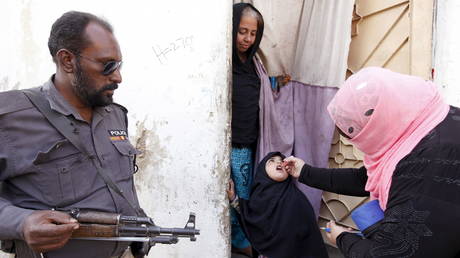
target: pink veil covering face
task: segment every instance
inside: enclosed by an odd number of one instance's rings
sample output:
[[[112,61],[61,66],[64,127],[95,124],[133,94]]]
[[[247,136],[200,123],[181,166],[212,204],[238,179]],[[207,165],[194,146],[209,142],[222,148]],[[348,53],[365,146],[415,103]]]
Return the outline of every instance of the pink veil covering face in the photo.
[[[418,77],[396,73],[386,69],[375,67],[369,67],[361,70],[346,80],[329,105],[328,110],[332,118],[338,127],[351,138],[351,142],[364,153],[364,164],[367,170],[368,178],[365,189],[371,193],[371,198],[379,200],[381,208],[385,210],[388,198],[392,175],[397,163],[414,149],[421,139],[425,136],[445,118],[449,110],[449,105],[444,102],[433,83]]]

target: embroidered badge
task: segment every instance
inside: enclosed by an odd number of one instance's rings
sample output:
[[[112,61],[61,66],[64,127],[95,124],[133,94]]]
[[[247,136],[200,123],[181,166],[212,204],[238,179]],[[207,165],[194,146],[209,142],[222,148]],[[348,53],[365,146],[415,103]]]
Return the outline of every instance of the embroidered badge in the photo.
[[[126,140],[127,138],[127,134],[125,130],[108,130],[111,142],[112,141],[117,141]]]

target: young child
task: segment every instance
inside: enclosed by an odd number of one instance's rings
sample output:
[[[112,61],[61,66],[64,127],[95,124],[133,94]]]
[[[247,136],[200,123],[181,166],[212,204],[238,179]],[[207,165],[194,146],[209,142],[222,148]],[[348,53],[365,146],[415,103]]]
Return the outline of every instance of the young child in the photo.
[[[307,198],[297,189],[291,177],[286,171],[287,164],[283,164],[284,155],[279,152],[270,152],[258,165],[248,200],[237,198],[232,181],[229,183],[228,195],[232,205],[240,213],[240,221],[247,236],[254,248],[262,255],[272,258],[303,258],[311,257],[317,258],[328,257],[326,249],[321,236],[313,209]]]

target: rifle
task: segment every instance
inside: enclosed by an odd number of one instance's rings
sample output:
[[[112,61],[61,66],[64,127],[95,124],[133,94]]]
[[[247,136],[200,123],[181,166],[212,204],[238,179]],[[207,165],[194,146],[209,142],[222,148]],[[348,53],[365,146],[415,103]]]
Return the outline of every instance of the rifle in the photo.
[[[119,214],[87,210],[82,210],[76,208],[69,210],[60,212],[65,212],[77,220],[79,224],[79,228],[72,233],[71,239],[105,241],[118,241],[139,242],[143,243],[139,250],[130,250],[136,252],[135,257],[143,257],[148,254],[151,247],[158,243],[165,244],[176,244],[180,237],[188,238],[192,241],[196,241],[196,235],[200,235],[200,230],[195,228],[195,213],[190,213],[189,218],[184,228],[163,228],[156,225],[150,217],[128,216]],[[14,247],[17,258],[42,258],[43,254],[34,251],[23,241],[14,241]],[[6,243],[1,242],[2,246]]]
[[[150,217],[127,216],[119,214],[86,210],[82,210],[75,208],[68,212],[70,216],[76,219],[80,225],[78,229],[74,231],[71,238],[85,240],[108,241],[146,242],[150,248],[157,243],[166,244],[176,244],[180,237],[188,238],[192,241],[196,241],[196,235],[200,235],[200,230],[195,228],[195,213],[190,213],[189,218],[184,228],[165,228],[157,226]]]

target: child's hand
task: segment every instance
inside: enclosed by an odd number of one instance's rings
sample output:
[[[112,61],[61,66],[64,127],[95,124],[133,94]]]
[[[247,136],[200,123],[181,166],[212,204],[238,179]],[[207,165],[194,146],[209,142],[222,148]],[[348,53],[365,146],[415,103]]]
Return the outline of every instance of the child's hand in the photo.
[[[332,220],[327,223],[327,227],[330,228],[330,233],[326,233],[327,237],[332,244],[336,245],[336,240],[338,236],[339,235],[343,232],[353,231],[352,230],[351,228],[346,228],[338,225],[333,221]]]
[[[234,183],[232,179],[229,179],[227,191],[227,194],[230,201],[233,201],[234,200],[236,195],[235,196]]]
[[[295,178],[298,178],[300,175],[301,170],[305,163],[303,160],[292,156],[289,157],[284,159],[283,163],[282,165],[286,172],[288,173]]]

